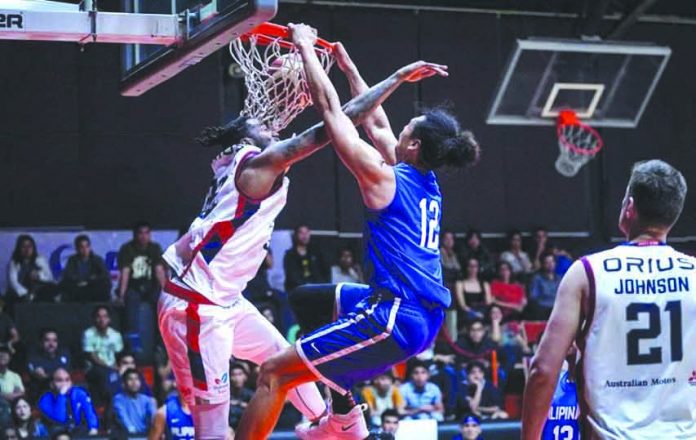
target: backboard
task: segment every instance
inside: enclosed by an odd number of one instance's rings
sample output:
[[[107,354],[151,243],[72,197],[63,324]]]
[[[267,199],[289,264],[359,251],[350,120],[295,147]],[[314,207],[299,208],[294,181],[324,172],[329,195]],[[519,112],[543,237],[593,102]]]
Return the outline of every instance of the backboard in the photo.
[[[178,15],[181,37],[175,44],[168,45],[144,44],[123,44],[122,56],[121,94],[125,96],[138,96],[189,67],[196,64],[219,49],[226,48],[231,40],[253,29],[260,24],[273,18],[277,11],[277,0],[124,0],[125,12],[140,14]]]
[[[567,109],[575,111],[580,119],[594,127],[636,127],[671,55],[671,48],[642,43],[549,39],[536,39],[519,40],[505,68],[487,119],[488,124],[525,125],[555,125],[560,111]]]

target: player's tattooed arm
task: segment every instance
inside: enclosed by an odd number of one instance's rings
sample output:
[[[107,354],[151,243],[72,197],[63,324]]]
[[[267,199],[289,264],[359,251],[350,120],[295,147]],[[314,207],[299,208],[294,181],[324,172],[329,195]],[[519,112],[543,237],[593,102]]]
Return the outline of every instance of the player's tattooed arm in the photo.
[[[373,111],[365,115],[365,118],[361,125],[377,150],[378,150],[387,164],[392,165],[396,164],[396,158],[395,147],[398,141],[394,134],[388,118],[381,105],[376,107]],[[369,87],[361,75],[357,67],[348,54],[342,43],[336,43],[334,50],[334,54],[338,66],[345,75],[349,83],[352,96],[356,97],[368,91]]]

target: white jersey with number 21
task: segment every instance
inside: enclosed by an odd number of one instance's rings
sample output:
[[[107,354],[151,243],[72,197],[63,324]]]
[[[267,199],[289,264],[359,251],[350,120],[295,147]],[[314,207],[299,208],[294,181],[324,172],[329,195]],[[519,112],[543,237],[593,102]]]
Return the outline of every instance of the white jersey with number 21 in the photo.
[[[637,244],[628,243],[581,259],[588,276],[590,290],[589,326],[579,345],[583,352],[581,401],[586,438],[613,439],[696,439],[696,259],[659,242]]]

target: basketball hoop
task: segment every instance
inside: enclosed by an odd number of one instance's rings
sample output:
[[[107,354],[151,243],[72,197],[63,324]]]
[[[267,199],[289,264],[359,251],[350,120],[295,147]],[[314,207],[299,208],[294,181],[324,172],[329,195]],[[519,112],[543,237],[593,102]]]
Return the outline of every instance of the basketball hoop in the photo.
[[[564,110],[559,113],[557,121],[557,133],[560,153],[555,164],[557,171],[561,174],[567,177],[572,177],[576,175],[581,167],[594,157],[603,148],[603,142],[599,134],[596,130],[580,121],[574,111],[568,110]]]
[[[301,57],[296,47],[289,39],[290,33],[288,27],[271,23],[263,23],[250,32],[230,42],[229,49],[232,57],[244,73],[245,83],[248,92],[242,114],[259,120],[275,133],[287,127],[293,119],[312,103]],[[317,39],[315,49],[324,70],[328,73],[334,61],[332,44],[322,39]]]

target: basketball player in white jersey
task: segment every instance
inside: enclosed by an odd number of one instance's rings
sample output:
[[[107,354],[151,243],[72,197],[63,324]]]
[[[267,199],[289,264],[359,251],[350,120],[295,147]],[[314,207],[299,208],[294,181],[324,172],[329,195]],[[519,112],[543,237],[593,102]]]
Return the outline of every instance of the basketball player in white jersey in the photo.
[[[620,213],[619,226],[628,241],[612,249],[585,257],[575,262],[561,283],[551,317],[532,365],[523,404],[523,439],[538,440],[549,410],[549,405],[564,356],[576,337],[581,354],[577,381],[583,439],[696,439],[696,288],[696,259],[676,251],[666,244],[667,236],[682,210],[688,185],[681,173],[665,162],[652,160],[634,164]],[[558,440],[577,440],[579,433],[561,432]]]
[[[191,409],[198,439],[224,439],[226,434],[229,409],[229,360],[231,356],[261,364],[265,359],[289,346],[282,336],[241,294],[247,283],[254,276],[266,255],[275,219],[285,205],[289,181],[285,173],[291,165],[315,152],[329,141],[322,122],[289,140],[279,140],[256,119],[240,117],[226,126],[206,129],[199,140],[203,144],[227,147],[212,163],[214,179],[201,213],[192,223],[187,233],[166,250],[163,257],[172,270],[173,278],[165,286],[159,305],[159,323],[180,391]],[[430,69],[429,64],[415,63],[401,69],[391,76],[348,103],[345,110],[356,123],[365,119],[408,77],[417,71]],[[325,405],[314,384],[306,384],[291,391],[288,398],[309,420],[316,420],[325,413]]]

